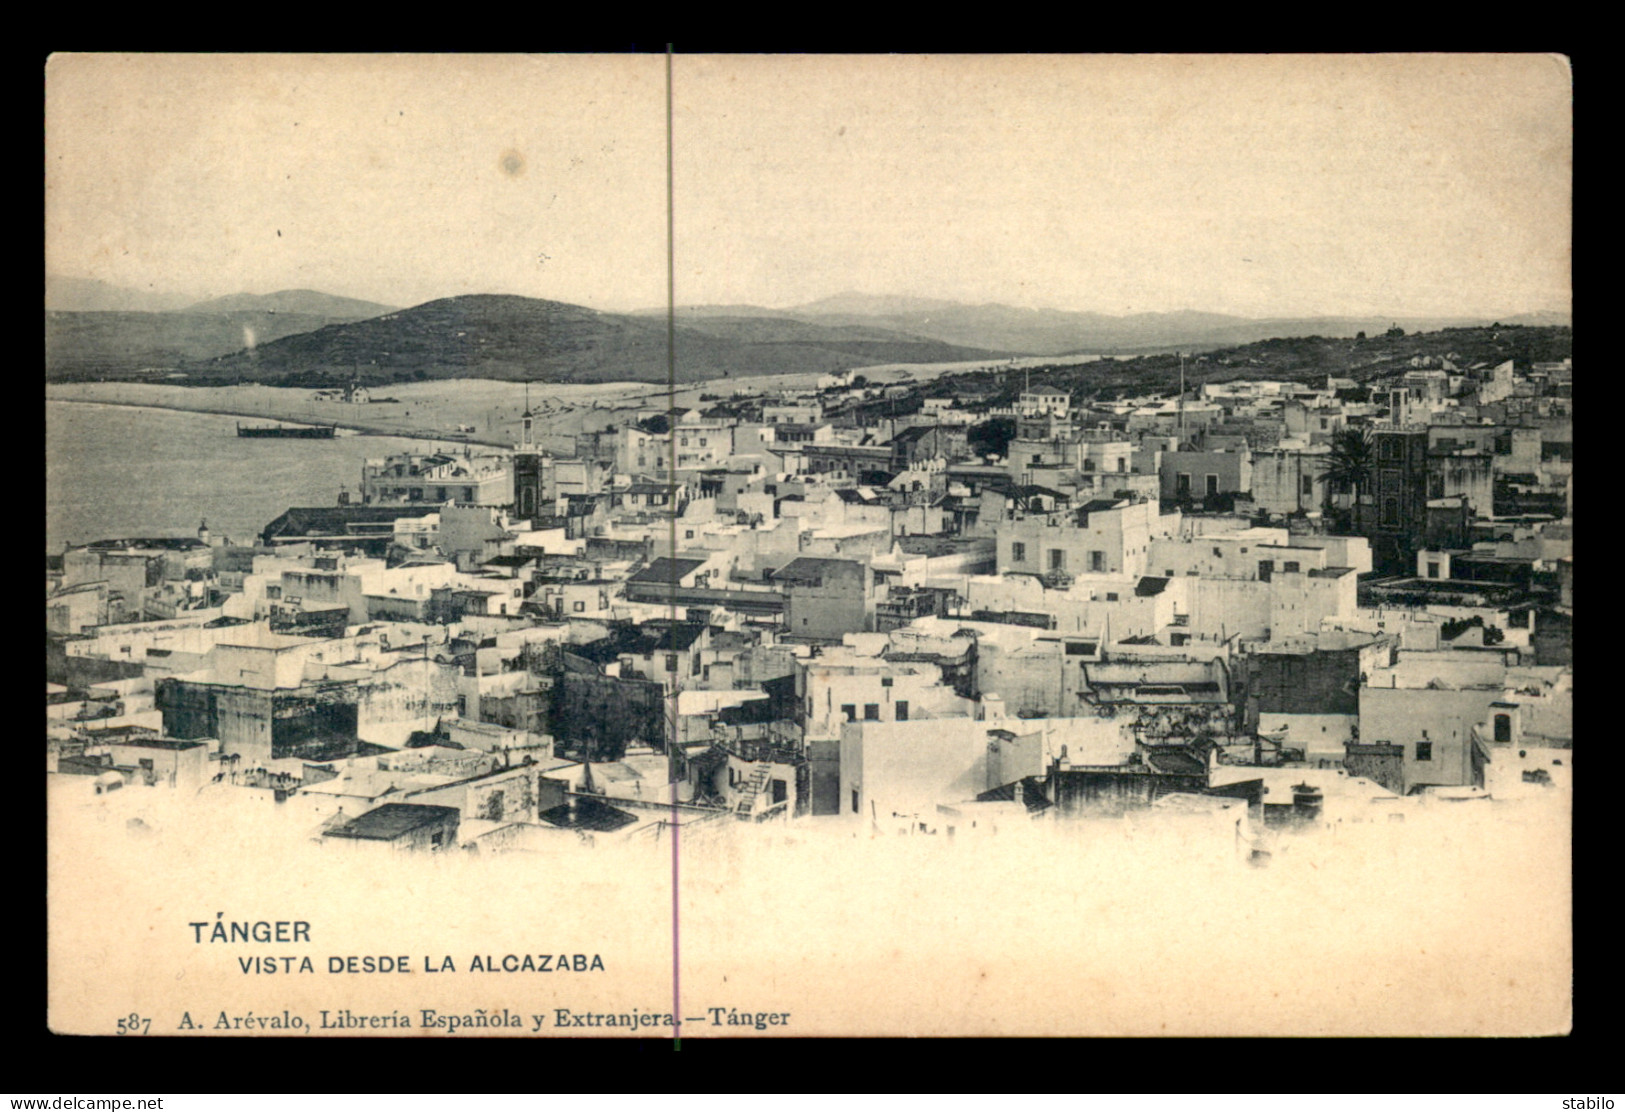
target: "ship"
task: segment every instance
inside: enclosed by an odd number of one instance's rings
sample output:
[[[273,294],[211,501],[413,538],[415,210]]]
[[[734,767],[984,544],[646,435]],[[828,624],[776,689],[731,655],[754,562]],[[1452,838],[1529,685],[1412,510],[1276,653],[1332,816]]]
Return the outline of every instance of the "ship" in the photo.
[[[331,425],[319,426],[285,426],[279,425],[257,426],[247,426],[237,423],[237,433],[238,437],[260,438],[330,439],[335,436],[336,426]]]

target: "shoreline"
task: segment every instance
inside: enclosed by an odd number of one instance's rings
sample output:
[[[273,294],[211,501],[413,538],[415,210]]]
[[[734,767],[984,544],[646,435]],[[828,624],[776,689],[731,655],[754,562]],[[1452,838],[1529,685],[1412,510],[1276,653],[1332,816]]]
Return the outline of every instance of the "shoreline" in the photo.
[[[47,394],[46,401],[77,405],[98,405],[218,416],[277,421],[315,427],[330,424],[335,428],[350,431],[362,436],[383,436],[419,440],[442,440],[499,447],[512,447],[505,441],[497,441],[468,434],[457,435],[447,434],[430,435],[421,431],[415,432],[398,431],[387,428],[335,421],[318,423],[302,417],[292,417],[212,407],[185,407],[158,403],[96,398],[66,398]]]
[[[208,396],[190,392],[196,388],[124,383],[48,384],[46,402],[115,406],[317,426],[331,425],[349,434],[386,437],[511,450],[519,439],[523,397],[500,385],[495,391],[507,391],[507,396],[494,396],[493,383],[468,379],[471,391],[454,385],[386,404],[391,410],[369,420],[371,404],[334,406],[323,412],[313,412],[303,389],[251,385],[207,389],[231,394]],[[622,411],[639,409],[664,398],[666,391],[651,384],[622,383],[609,399],[584,393],[581,398],[544,398],[534,404],[538,440],[573,443],[576,434],[618,421]],[[478,425],[484,432],[460,433],[451,428],[424,428],[428,421]],[[411,420],[407,415],[421,407],[423,422]]]
[[[396,402],[314,405],[307,389],[251,383],[209,387],[121,381],[46,384],[46,401],[116,406],[315,426],[331,425],[349,435],[374,436],[511,451],[521,438],[521,414],[528,402],[535,416],[534,440],[561,454],[572,454],[576,437],[624,423],[639,409],[704,406],[707,395],[723,399],[738,393],[771,396],[785,390],[814,390],[819,372],[796,372],[735,380],[727,377],[677,385],[626,381],[596,384],[529,383],[480,379],[452,379],[395,385]],[[965,369],[963,365],[876,365],[865,371],[883,383],[913,382],[921,386],[944,373]],[[461,425],[480,431],[455,432]],[[368,412],[376,406],[387,412]]]

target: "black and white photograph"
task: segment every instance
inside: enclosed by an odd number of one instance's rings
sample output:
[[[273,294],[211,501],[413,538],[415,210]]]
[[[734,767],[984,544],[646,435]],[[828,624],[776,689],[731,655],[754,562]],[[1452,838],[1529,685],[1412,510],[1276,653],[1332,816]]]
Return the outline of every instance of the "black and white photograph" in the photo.
[[[1572,71],[1556,54],[689,54],[612,54],[53,54],[45,66],[48,1029],[65,1035],[714,1039],[900,1036],[1554,1036],[1572,1031]]]

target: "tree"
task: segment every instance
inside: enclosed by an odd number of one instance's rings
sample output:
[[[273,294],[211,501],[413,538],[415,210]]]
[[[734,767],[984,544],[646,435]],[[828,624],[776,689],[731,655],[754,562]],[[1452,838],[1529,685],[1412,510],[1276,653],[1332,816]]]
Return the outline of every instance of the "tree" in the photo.
[[[1361,495],[1370,478],[1375,458],[1374,445],[1368,431],[1362,428],[1345,428],[1334,434],[1330,452],[1325,458],[1322,478],[1326,485],[1326,504],[1328,509],[1333,488],[1350,490],[1353,495],[1354,532],[1359,533],[1361,527],[1360,514]]]
[[[972,426],[967,431],[967,442],[970,449],[980,455],[1006,455],[1011,440],[1015,438],[1017,429],[1014,419],[1007,417],[996,417]]]

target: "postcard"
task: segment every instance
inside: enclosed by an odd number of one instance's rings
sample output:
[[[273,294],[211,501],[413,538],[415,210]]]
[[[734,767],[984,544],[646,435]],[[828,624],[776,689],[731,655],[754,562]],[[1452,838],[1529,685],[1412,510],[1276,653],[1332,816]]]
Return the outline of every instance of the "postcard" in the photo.
[[[1572,1026],[1572,85],[1567,59],[1551,55],[694,55],[602,55],[56,54],[46,73],[48,1027],[73,1035],[730,1039],[817,1036],[1555,1035]]]

